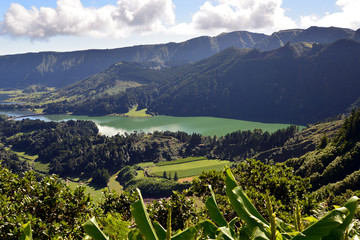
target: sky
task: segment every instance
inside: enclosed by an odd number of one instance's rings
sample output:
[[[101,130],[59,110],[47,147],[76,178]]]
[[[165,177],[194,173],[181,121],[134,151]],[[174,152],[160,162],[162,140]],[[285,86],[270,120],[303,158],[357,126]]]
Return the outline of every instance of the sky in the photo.
[[[205,35],[214,36],[227,32],[244,30],[269,34],[283,29],[306,28],[313,26],[331,26],[348,28],[356,30],[360,27],[360,0],[197,0],[57,0],[0,0],[0,55],[45,51],[70,51],[88,49],[109,49],[144,44],[152,44],[172,42],[180,42],[192,38]]]

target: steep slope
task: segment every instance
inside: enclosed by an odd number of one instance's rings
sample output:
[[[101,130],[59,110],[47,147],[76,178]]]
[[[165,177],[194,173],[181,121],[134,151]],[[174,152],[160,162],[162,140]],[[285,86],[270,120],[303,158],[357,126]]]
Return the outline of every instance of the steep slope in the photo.
[[[327,46],[300,44],[290,45],[268,52],[251,51],[240,57],[233,59],[225,57],[230,55],[225,51],[207,60],[195,64],[191,67],[197,70],[197,74],[185,75],[182,82],[171,88],[166,89],[148,108],[160,114],[180,116],[211,116],[270,122],[287,122],[305,124],[313,122],[342,113],[354,102],[359,98],[360,85],[358,78],[360,71],[359,67],[360,59],[360,44],[350,40],[341,40]]]
[[[275,148],[265,151],[259,153],[254,156],[254,159],[260,160],[263,162],[271,160],[275,162],[283,162],[289,159],[293,159],[301,157],[309,152],[315,151],[321,142],[325,135],[328,140],[330,140],[335,138],[342,126],[345,121],[341,119],[318,124],[310,125],[305,129],[296,133],[293,137],[285,142],[283,146]]]
[[[125,91],[127,89],[161,82],[165,75],[160,72],[156,63],[142,63],[120,62],[113,65],[101,72],[79,81],[59,90],[56,94],[51,96],[53,100],[64,97],[65,98],[74,97],[78,101],[90,98],[96,98],[118,94]]]
[[[172,43],[153,45],[144,45],[129,47],[107,50],[92,50],[69,52],[47,52],[0,56],[0,88],[14,87],[23,88],[35,84],[41,84],[47,86],[63,87],[97,73],[105,69],[111,65],[121,61],[138,62],[155,62],[160,66],[172,66],[184,64],[201,60],[209,57],[229,47],[248,48],[256,48],[262,50],[272,50],[283,46],[288,42],[294,43],[301,42],[308,42],[327,43],[344,38],[352,38],[355,40],[359,40],[358,34],[353,30],[338,28],[325,28],[314,27],[304,30],[299,29],[280,31],[269,36],[264,34],[254,33],[243,31],[239,31],[221,34],[215,37],[209,37],[207,36],[195,38],[181,43]]]
[[[200,60],[208,57],[228,47],[233,46],[244,48],[253,47],[256,41],[260,41],[267,37],[263,34],[244,32],[234,32],[236,33],[223,34],[218,37],[199,37],[184,42],[153,45],[144,45],[108,50],[91,50],[61,53],[59,52],[47,52],[0,56],[0,72],[2,72],[0,79],[0,88],[11,87],[21,88],[35,84],[42,84],[48,86],[63,87],[104,70],[111,65],[121,61],[138,62],[156,62],[158,66],[171,66],[184,64]]]
[[[360,177],[360,165],[359,161],[360,153],[360,137],[359,133],[360,129],[360,109],[353,111],[349,117],[343,121],[342,125],[335,136],[332,141],[328,141],[322,140],[322,144],[318,145],[317,149],[310,151],[299,157],[291,159],[286,162],[287,165],[294,167],[296,175],[297,174],[304,177],[310,177],[314,189],[320,188],[317,192],[324,193],[329,190],[335,194],[343,193],[347,189],[356,190],[360,189],[359,183]],[[324,135],[322,139],[327,139]]]

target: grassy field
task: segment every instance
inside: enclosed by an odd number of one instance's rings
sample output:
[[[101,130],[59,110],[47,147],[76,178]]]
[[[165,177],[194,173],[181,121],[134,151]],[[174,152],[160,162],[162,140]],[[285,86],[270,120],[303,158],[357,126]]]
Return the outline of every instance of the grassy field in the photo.
[[[193,162],[203,160],[209,160],[205,157],[187,157],[189,158],[176,159],[178,160],[170,161],[164,161],[156,163],[155,165],[160,167],[161,166],[166,166],[178,164]]]
[[[24,152],[18,152],[13,150],[15,149],[12,149],[15,154],[22,160],[23,160],[27,161],[34,171],[37,172],[44,174],[50,173],[49,172],[49,163],[48,163],[45,164],[35,160],[38,158],[38,155],[29,155]]]
[[[146,113],[147,109],[145,108],[146,109],[137,110],[137,107],[135,107],[133,108],[132,109],[128,111],[130,112],[124,114],[124,116],[129,117],[139,118],[142,117],[150,117],[152,116]]]
[[[77,187],[78,186],[84,186],[85,188],[85,194],[89,194],[93,198],[95,202],[98,202],[102,196],[102,193],[104,188],[100,188],[95,186],[91,183],[91,179],[85,180],[77,178],[72,178],[74,179],[68,178],[70,179],[64,180],[68,186],[69,186],[73,189]],[[120,194],[123,188],[116,180],[117,174],[117,173],[113,175],[112,175],[107,185],[108,190],[110,191],[114,190]]]
[[[49,167],[50,163],[47,163],[45,164],[38,161],[34,161],[32,167],[33,165],[33,170],[38,172],[46,174],[49,173]]]
[[[111,177],[107,185],[110,191],[114,190],[119,193],[123,190],[123,187],[118,183],[120,182],[116,181],[117,175],[119,173],[117,173],[112,176]]]
[[[191,158],[179,159],[175,161],[157,163],[155,166],[148,167],[149,173],[153,173],[157,176],[162,177],[164,172],[166,172],[168,177],[171,174],[172,177],[174,177],[176,171],[179,178],[183,178],[192,177],[200,175],[202,171],[217,170],[222,170],[226,165],[230,165],[230,161],[216,160],[209,160],[204,157],[199,157],[197,158]]]
[[[79,186],[84,186],[85,188],[85,193],[86,195],[90,194],[91,197],[97,202],[99,201],[102,195],[102,190],[103,189],[94,187],[89,184],[89,181],[83,182],[78,179],[71,179],[67,180],[64,180],[69,187],[73,189],[74,189]]]

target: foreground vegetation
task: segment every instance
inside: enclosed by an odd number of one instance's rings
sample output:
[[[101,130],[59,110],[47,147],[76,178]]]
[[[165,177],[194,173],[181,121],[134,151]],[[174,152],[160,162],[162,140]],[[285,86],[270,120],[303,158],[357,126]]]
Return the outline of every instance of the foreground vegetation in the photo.
[[[46,123],[39,121],[24,120],[19,122],[5,121],[0,122],[1,140],[0,154],[3,166],[10,167],[19,174],[12,173],[4,167],[0,168],[0,237],[18,239],[23,232],[22,225],[31,222],[33,239],[49,239],[59,236],[75,239],[82,239],[85,233],[81,225],[92,216],[96,217],[102,229],[109,235],[118,233],[111,228],[112,224],[120,225],[123,230],[131,226],[133,236],[146,235],[139,225],[140,233],[134,229],[134,222],[138,222],[134,213],[134,207],[143,211],[143,216],[148,214],[152,222],[157,221],[159,225],[155,224],[156,236],[163,238],[164,232],[170,234],[170,226],[174,233],[172,237],[187,229],[195,229],[200,238],[211,232],[213,238],[226,234],[229,239],[236,239],[243,234],[253,234],[264,239],[279,239],[302,238],[302,235],[285,235],[295,230],[306,235],[316,231],[308,230],[320,225],[327,229],[322,236],[313,239],[326,239],[326,235],[346,237],[355,236],[359,228],[356,221],[352,224],[352,219],[359,219],[360,214],[357,208],[357,198],[360,194],[357,180],[360,110],[353,112],[343,123],[339,130],[330,136],[324,134],[317,143],[315,149],[298,158],[293,158],[283,163],[263,162],[248,159],[236,162],[229,170],[203,172],[189,184],[180,184],[172,179],[145,177],[145,169],[149,167],[148,160],[139,165],[138,157],[151,156],[164,161],[153,161],[161,167],[171,167],[175,164],[194,164],[198,161],[212,161],[193,157],[210,149],[210,155],[218,155],[221,148],[229,151],[220,153],[234,160],[242,155],[238,155],[239,149],[254,146],[251,152],[280,150],[277,154],[281,154],[282,147],[270,148],[278,143],[304,141],[300,134],[290,128],[271,134],[264,133],[260,131],[232,133],[220,139],[201,136],[197,134],[173,133],[169,132],[148,134],[143,133],[109,138],[98,135],[96,127],[90,122],[74,121],[63,123]],[[50,173],[54,162],[66,157],[71,160],[65,165],[57,165],[64,169],[63,173],[76,173],[84,163],[99,167],[106,158],[113,161],[111,166],[118,166],[117,180],[125,189],[120,193],[105,191],[98,204],[84,193],[84,187],[72,189],[56,176],[47,176],[29,171],[32,163],[41,160],[40,156],[52,156],[55,160],[48,165]],[[94,168],[91,182],[103,181],[111,168]],[[140,189],[143,197],[169,197],[148,204],[145,212],[136,188]],[[245,204],[246,213],[253,215],[248,218],[236,208],[238,202],[243,205],[248,197],[254,205]],[[164,160],[173,156],[175,150],[179,154],[194,156],[173,162]],[[113,155],[117,151],[130,160],[135,162],[116,162]],[[249,219],[255,227],[251,229],[245,227]],[[240,185],[247,197],[234,184],[234,179]],[[85,154],[87,149],[92,150],[92,159]],[[242,221],[231,221],[238,215]],[[218,219],[225,219],[219,221],[214,219],[214,210]],[[144,176],[138,176],[139,171],[144,171]],[[345,207],[333,209],[336,204]],[[31,158],[35,154],[39,156],[36,160]],[[126,231],[118,234],[128,236]],[[274,212],[281,221],[273,217]],[[205,202],[206,210],[201,202]],[[213,223],[208,222],[211,217]],[[234,198],[233,194],[239,194]]]
[[[341,240],[354,239],[358,238],[359,234],[353,222],[358,204],[359,198],[354,196],[347,201],[343,207],[339,207],[331,211],[318,219],[314,217],[303,219],[301,212],[297,201],[293,207],[294,217],[294,225],[287,223],[276,217],[276,214],[273,209],[272,201],[268,191],[266,191],[266,203],[265,201],[266,214],[262,215],[252,203],[241,186],[239,186],[230,170],[226,168],[225,173],[226,196],[230,203],[231,208],[236,214],[232,221],[227,221],[219,208],[216,196],[210,185],[209,187],[210,195],[205,204],[209,215],[203,219],[198,220],[196,224],[188,224],[188,227],[183,226],[178,230],[173,233],[173,214],[176,214],[175,224],[179,221],[179,215],[176,215],[183,212],[175,205],[169,205],[164,208],[167,210],[165,226],[156,220],[152,222],[140,192],[138,189],[138,200],[134,200],[130,205],[130,212],[136,224],[136,228],[129,229],[130,222],[127,222],[109,215],[101,221],[104,231],[104,233],[94,217],[89,220],[82,226],[86,233],[95,240],[118,239],[207,239],[265,239],[269,240],[282,239],[337,239]],[[23,225],[23,233],[21,238],[33,239],[33,233],[31,229],[31,220],[27,224]],[[157,214],[161,212],[159,208]],[[175,229],[179,227],[175,225]]]

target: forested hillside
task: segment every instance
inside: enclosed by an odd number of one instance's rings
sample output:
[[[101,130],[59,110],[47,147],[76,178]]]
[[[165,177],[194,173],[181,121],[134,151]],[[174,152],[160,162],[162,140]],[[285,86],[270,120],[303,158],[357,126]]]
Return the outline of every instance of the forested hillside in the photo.
[[[298,158],[290,159],[285,163],[288,165],[294,167],[295,173],[298,175],[305,177],[310,177],[314,189],[320,189],[317,191],[324,193],[329,190],[331,192],[336,195],[345,191],[348,189],[353,190],[359,190],[360,165],[358,160],[360,155],[359,145],[360,135],[360,111],[355,111],[355,109],[345,121],[339,132],[331,142],[325,132],[317,149],[313,151],[309,152]]]
[[[149,113],[176,116],[208,116],[265,122],[274,122],[300,124],[304,125],[328,118],[339,114],[346,113],[349,108],[358,101],[360,88],[358,78],[360,71],[358,67],[360,60],[360,43],[352,40],[340,40],[327,45],[306,43],[288,44],[281,48],[270,51],[248,50],[232,48],[227,49],[212,57],[189,65],[160,70],[149,69],[143,65],[125,62],[114,65],[102,72],[54,93],[48,95],[46,99],[52,99],[58,102],[46,105],[45,113],[61,113],[70,112],[75,114],[104,115],[114,113],[124,113],[137,104],[138,109],[147,108]]]

